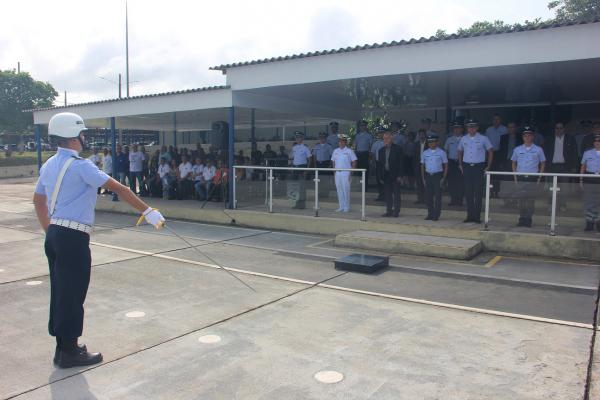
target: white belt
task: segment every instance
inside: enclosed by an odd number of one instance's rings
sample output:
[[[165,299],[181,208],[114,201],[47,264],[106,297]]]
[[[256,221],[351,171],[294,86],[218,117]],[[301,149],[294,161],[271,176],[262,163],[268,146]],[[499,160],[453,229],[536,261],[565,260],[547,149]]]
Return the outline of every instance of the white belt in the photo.
[[[64,227],[80,231],[89,234],[92,232],[92,226],[74,221],[58,218],[53,218],[50,220],[50,224]]]

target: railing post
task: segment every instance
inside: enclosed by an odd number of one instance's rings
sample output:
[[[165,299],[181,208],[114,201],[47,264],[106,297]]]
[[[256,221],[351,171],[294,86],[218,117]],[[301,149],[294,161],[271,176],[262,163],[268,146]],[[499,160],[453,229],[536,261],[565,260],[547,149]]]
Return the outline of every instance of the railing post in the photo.
[[[315,201],[315,207],[314,205],[315,211],[315,217],[319,217],[319,192],[318,185],[320,180],[319,179],[319,170],[315,168],[315,179],[314,177],[315,187],[314,193]]]
[[[558,190],[559,192],[558,183],[558,176],[554,175],[553,177],[553,181],[551,189],[552,191],[552,199],[551,212],[550,231],[550,235],[554,236],[555,234],[556,222],[556,216],[557,194]]]
[[[269,213],[272,213],[273,211],[273,169],[269,169],[269,178],[268,176],[269,184],[269,203],[268,205],[269,209]]]
[[[363,169],[361,173],[361,220],[366,222],[365,204],[365,200],[366,192],[365,194],[366,186],[366,170]]]
[[[237,174],[236,173],[236,168],[234,165],[233,169],[232,186],[232,201],[231,208],[236,210],[237,206],[236,187]]]
[[[485,196],[485,203],[484,224],[484,229],[488,231],[489,217],[490,196],[491,180],[491,176],[489,171],[486,171]]]

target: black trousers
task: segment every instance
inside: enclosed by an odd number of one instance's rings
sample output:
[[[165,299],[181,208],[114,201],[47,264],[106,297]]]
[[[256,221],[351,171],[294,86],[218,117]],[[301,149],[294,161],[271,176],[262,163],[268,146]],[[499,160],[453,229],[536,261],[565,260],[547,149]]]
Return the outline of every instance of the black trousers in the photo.
[[[481,216],[482,203],[484,186],[484,175],[485,163],[479,163],[475,164],[463,163],[463,171],[465,190],[465,195],[467,211],[467,219],[480,220]]]
[[[497,197],[499,195],[501,183],[501,176],[497,175],[492,175],[490,182],[492,186],[490,190],[493,195]],[[501,165],[502,163],[499,156],[499,151],[493,151],[493,157],[491,169],[493,171],[502,171]]]
[[[376,180],[378,192],[378,199],[383,199],[385,195],[384,192],[384,182],[381,176],[380,177],[380,173],[376,173]],[[376,161],[376,171],[378,171],[383,168],[381,166],[379,161]]]
[[[431,174],[425,172],[425,185],[426,193],[425,191],[426,202],[428,209],[428,216],[432,218],[438,219],[441,214],[442,205],[441,203],[442,199],[441,182],[443,174],[442,172]]]
[[[450,196],[450,200],[452,204],[462,205],[464,196],[464,179],[462,173],[459,168],[459,164],[457,160],[448,159],[448,189]]]
[[[517,193],[520,219],[531,221],[533,215],[535,211],[535,200],[537,189],[537,177],[523,176],[517,176],[518,185],[518,189]]]
[[[365,151],[367,152],[358,152],[356,153],[357,159],[357,168],[362,169],[366,169],[365,178],[365,190],[368,191],[369,173],[370,169],[369,160],[369,151]],[[356,173],[359,175],[360,177],[360,173]]]
[[[399,182],[388,173],[386,171],[383,178],[384,193],[386,205],[386,214],[391,215],[398,216],[400,212],[401,204],[401,197],[400,192],[401,186]]]
[[[82,335],[84,315],[84,304],[90,280],[91,266],[91,255],[89,247],[89,235],[76,230],[55,225],[50,225],[45,240],[45,251],[48,261],[50,273],[50,308],[48,328],[49,334],[66,341],[74,340]]]

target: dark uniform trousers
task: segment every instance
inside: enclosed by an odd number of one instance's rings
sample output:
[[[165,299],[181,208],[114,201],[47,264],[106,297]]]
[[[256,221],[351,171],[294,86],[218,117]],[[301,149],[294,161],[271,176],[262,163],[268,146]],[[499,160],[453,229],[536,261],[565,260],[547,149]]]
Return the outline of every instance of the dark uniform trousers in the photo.
[[[288,182],[288,196],[292,201],[292,208],[303,209],[305,208],[306,194],[306,187],[305,180],[307,179],[306,175],[304,171],[293,170],[292,175],[292,182]],[[299,165],[293,165],[294,168],[306,168],[308,164],[301,164]]]
[[[558,177],[557,179],[558,185],[561,189],[561,195],[557,196],[557,201],[560,208],[568,206],[567,205],[566,199],[569,194],[568,192],[571,186],[568,183],[570,179],[563,177]],[[569,171],[564,163],[550,163],[548,172],[559,173],[572,173],[572,171]],[[549,203],[551,203],[551,198],[549,198]]]
[[[384,182],[380,176],[380,174],[376,174],[376,179],[378,194],[378,199],[380,200],[385,198],[384,187]],[[379,171],[381,168],[380,160],[375,162],[376,167],[376,171]]]
[[[448,159],[448,190],[450,195],[450,199],[452,204],[461,205],[463,204],[464,192],[464,179],[460,170],[458,160]]]
[[[400,212],[400,206],[401,202],[400,191],[401,185],[390,173],[386,171],[383,176],[385,203],[386,201],[386,214],[391,215],[398,216]]]
[[[370,170],[369,165],[369,158],[370,152],[368,151],[364,151],[366,152],[358,152],[356,153],[357,159],[357,168],[362,169],[366,169],[365,178],[365,190],[368,191],[369,173]],[[356,173],[360,176],[359,172]]]
[[[467,211],[467,219],[480,220],[481,216],[482,203],[484,186],[484,175],[485,163],[478,163],[472,164],[463,162],[463,170],[465,190],[465,195]]]
[[[535,198],[537,190],[537,177],[533,176],[517,176],[517,181],[519,186],[517,194],[520,217],[520,220],[525,220],[530,222],[535,210]]]
[[[90,280],[91,266],[91,255],[89,247],[89,234],[76,230],[54,225],[50,225],[47,232],[44,246],[49,265],[51,289],[50,312],[48,328],[51,335],[64,340],[75,340],[83,334],[84,304]]]
[[[319,171],[319,198],[325,198],[329,197],[329,193],[331,185],[331,181],[333,178],[332,172],[326,171]],[[316,168],[331,168],[331,161],[316,161]]]
[[[442,199],[441,186],[441,181],[443,174],[442,172],[434,173],[432,174],[425,172],[425,176],[426,202],[428,209],[428,216],[436,219],[440,218],[442,206],[441,203]]]

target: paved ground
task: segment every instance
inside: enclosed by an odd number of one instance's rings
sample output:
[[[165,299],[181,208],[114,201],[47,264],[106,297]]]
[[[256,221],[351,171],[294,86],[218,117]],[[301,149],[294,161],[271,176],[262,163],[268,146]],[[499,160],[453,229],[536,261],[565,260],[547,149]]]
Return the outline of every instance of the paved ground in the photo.
[[[0,399],[529,399],[581,399],[585,393],[600,271],[600,265],[563,263],[552,260],[514,258],[496,254],[483,254],[468,263],[406,256],[392,256],[390,268],[374,276],[335,271],[332,260],[352,250],[332,248],[331,238],[172,221],[169,225],[208,256],[203,256],[167,231],[155,232],[148,227],[133,228],[133,217],[99,213],[92,248],[94,268],[86,308],[84,340],[91,349],[104,352],[105,363],[89,369],[55,370],[51,363],[53,340],[45,333],[49,292],[46,262],[42,251],[43,237],[33,216],[30,201],[31,181],[0,182],[0,372]],[[340,383],[321,383],[314,378],[318,372],[331,370],[344,374]],[[214,261],[233,270],[258,291],[253,293],[214,265]],[[600,380],[600,355],[597,348],[593,376]],[[591,385],[591,397],[600,395],[600,385]],[[143,312],[139,318],[127,317],[133,312]]]

